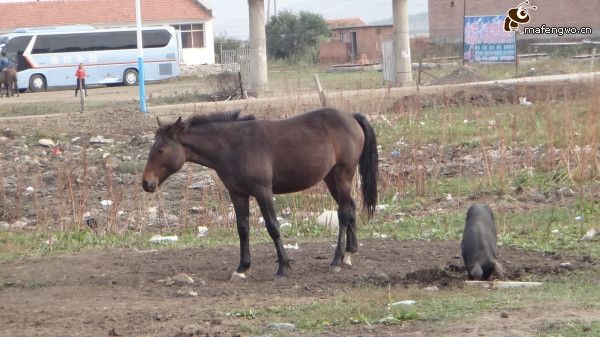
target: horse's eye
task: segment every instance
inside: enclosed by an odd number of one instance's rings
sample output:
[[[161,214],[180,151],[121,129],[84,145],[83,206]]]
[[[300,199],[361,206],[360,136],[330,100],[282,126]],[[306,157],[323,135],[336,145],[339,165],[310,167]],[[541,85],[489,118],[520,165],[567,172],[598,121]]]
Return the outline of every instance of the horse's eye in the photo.
[[[160,153],[164,152],[165,148],[164,147],[160,147],[158,150],[159,154]]]

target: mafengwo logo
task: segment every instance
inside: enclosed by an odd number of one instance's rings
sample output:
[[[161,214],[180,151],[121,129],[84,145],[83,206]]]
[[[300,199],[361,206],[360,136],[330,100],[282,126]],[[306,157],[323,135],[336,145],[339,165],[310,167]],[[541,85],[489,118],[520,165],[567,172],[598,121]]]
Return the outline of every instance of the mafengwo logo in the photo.
[[[529,0],[526,1],[521,3],[514,8],[509,9],[507,15],[504,25],[504,29],[506,32],[519,31],[519,26],[527,23],[531,20],[530,14],[530,10],[537,10],[537,6],[529,6]]]

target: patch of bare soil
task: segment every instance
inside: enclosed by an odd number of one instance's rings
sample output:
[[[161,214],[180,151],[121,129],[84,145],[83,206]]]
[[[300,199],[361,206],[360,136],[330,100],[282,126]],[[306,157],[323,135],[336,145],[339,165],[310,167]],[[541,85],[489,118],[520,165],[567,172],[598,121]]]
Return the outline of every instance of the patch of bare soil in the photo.
[[[228,280],[238,261],[238,249],[233,247],[204,249],[166,250],[142,252],[131,250],[88,251],[64,256],[38,258],[0,264],[0,336],[226,336],[249,335],[240,328],[240,319],[225,314],[245,304],[258,308],[288,304],[310,303],[317,300],[330,298],[340,292],[351,292],[354,287],[388,286],[403,287],[436,285],[441,288],[461,288],[466,276],[460,256],[459,242],[393,241],[363,241],[354,266],[336,274],[329,273],[328,267],[333,251],[330,241],[300,243],[300,250],[287,250],[295,260],[291,277],[286,282],[272,280],[276,269],[276,252],[270,243],[252,246],[253,264],[246,280],[233,282]],[[597,262],[582,258],[528,252],[500,246],[499,256],[509,280],[541,280],[587,268],[598,268]],[[348,329],[349,334],[372,336],[386,335],[385,331],[392,329],[391,334],[413,331],[406,327],[396,326],[361,332]],[[184,272],[195,280],[192,285],[166,285],[165,279]],[[183,290],[197,292],[199,296],[193,297],[177,294]],[[572,262],[569,268],[560,267],[562,262]],[[344,332],[338,328],[330,335],[339,335]]]

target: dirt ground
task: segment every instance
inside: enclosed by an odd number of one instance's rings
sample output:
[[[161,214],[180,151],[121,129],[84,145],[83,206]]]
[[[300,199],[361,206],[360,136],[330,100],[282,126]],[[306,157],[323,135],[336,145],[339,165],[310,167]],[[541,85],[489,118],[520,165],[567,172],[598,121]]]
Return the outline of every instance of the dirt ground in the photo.
[[[239,331],[240,318],[229,317],[224,313],[239,308],[240,303],[250,303],[260,307],[306,303],[328,298],[341,292],[351,292],[354,287],[422,287],[435,285],[443,289],[462,289],[465,274],[460,257],[459,242],[393,241],[363,241],[354,266],[332,275],[327,269],[333,249],[328,241],[299,243],[300,250],[288,250],[294,259],[293,272],[287,281],[274,281],[273,276],[276,269],[276,255],[272,245],[266,244],[252,246],[253,264],[245,281],[229,281],[230,276],[238,261],[238,251],[233,247],[202,249],[148,251],[124,250],[91,251],[62,256],[31,259],[0,264],[0,318],[0,336],[175,336],[196,324],[196,333],[188,336],[245,336],[249,334]],[[512,280],[545,279],[568,273],[575,269],[599,268],[596,263],[588,259],[528,252],[502,247],[498,250],[508,278]],[[496,336],[510,325],[514,336],[536,329],[536,324],[556,316],[556,312],[539,312],[525,317],[517,311],[509,314],[513,321],[521,317],[519,325],[509,320],[496,324],[489,324],[499,319],[496,312],[476,318],[475,323],[454,324],[443,328],[444,335],[459,335],[477,331],[481,324],[487,325],[485,336]],[[405,333],[416,336],[440,334],[440,327],[434,328],[418,323],[402,326],[377,326],[375,330],[364,325],[326,331],[325,336],[391,336]],[[184,272],[196,281],[188,289],[198,292],[198,297],[181,297],[177,293],[183,286],[165,285],[164,279]],[[571,318],[589,316],[593,314],[573,311]],[[572,268],[566,269],[559,265],[564,262],[572,262]]]

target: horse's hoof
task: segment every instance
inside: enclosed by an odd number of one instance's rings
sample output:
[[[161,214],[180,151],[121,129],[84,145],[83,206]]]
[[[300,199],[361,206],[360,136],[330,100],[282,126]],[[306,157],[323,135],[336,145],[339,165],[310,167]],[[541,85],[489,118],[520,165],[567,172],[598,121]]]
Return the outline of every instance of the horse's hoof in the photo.
[[[344,264],[348,266],[352,266],[352,259],[353,253],[347,252],[344,254],[343,263]]]
[[[287,276],[283,275],[275,275],[274,280],[274,281],[279,282],[287,282],[288,278]]]
[[[338,273],[340,272],[342,268],[340,266],[336,266],[332,265],[329,267],[329,271],[333,273]]]
[[[231,276],[230,281],[243,280],[247,279],[245,273],[239,273],[234,271]]]

